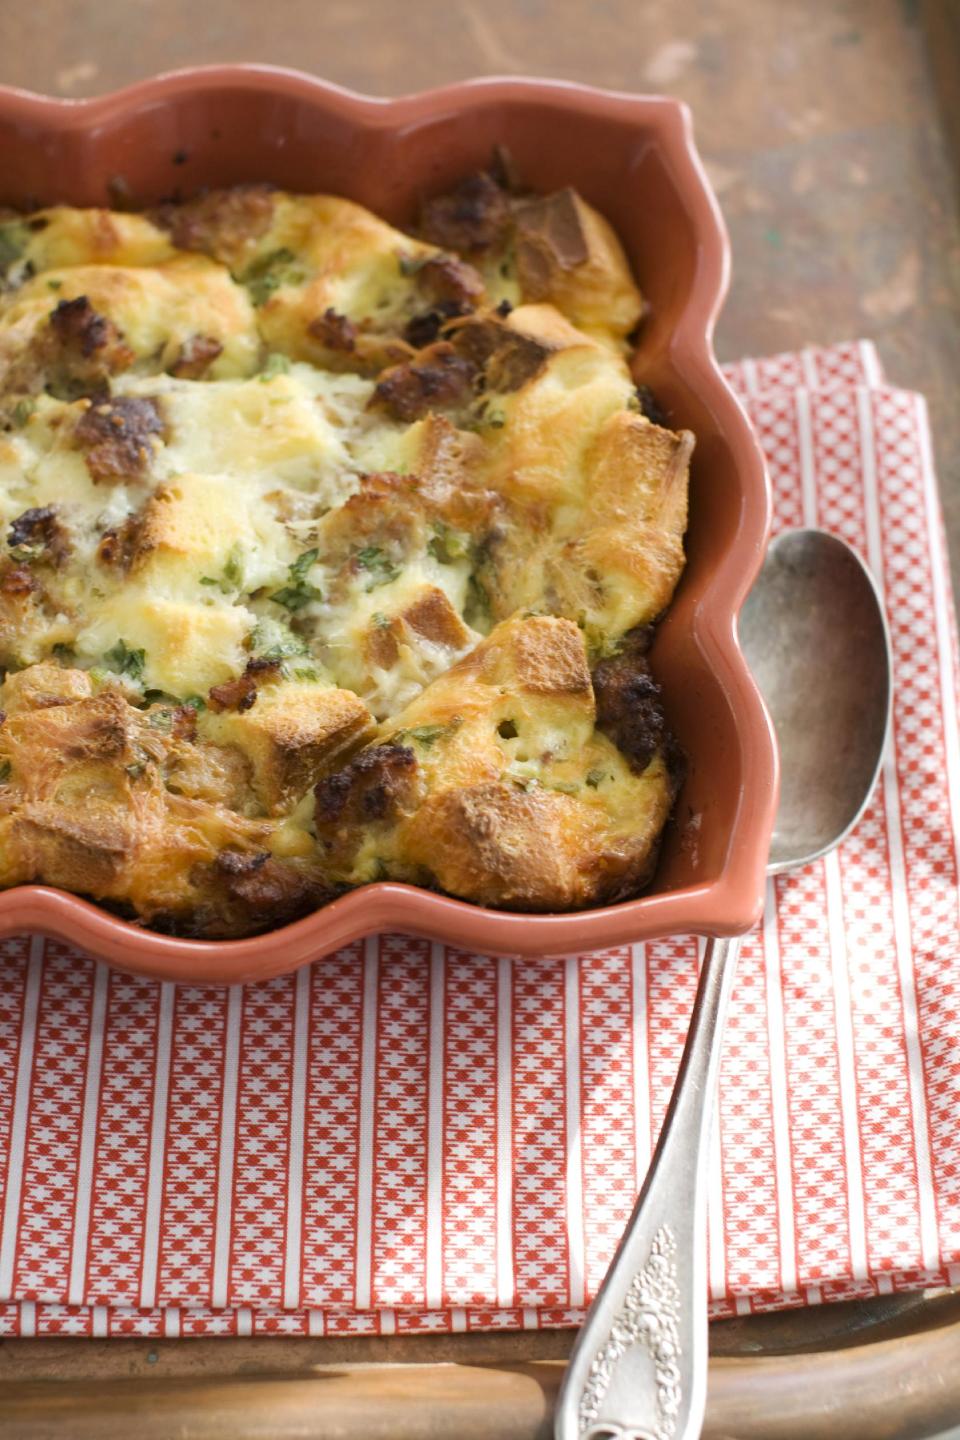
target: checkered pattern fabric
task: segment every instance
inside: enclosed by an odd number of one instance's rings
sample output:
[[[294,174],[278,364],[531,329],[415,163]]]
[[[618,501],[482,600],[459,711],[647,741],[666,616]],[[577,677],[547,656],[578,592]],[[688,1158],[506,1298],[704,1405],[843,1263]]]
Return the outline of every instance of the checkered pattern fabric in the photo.
[[[0,947],[0,1334],[154,1335],[384,1333],[574,1325],[599,1284],[644,1172],[670,1092],[695,987],[699,945],[689,937],[547,962],[510,962],[388,934],[267,983],[238,988],[176,987],[112,973],[61,945],[25,936]],[[770,886],[765,918],[744,946],[724,1055],[711,1187],[709,1289],[715,1315],[960,1281],[960,916],[957,865],[960,810],[956,641],[924,401],[885,384],[872,346],[851,344],[729,366],[770,462],[777,526],[820,525],[841,534],[866,557],[887,601],[896,660],[895,724],[880,783],[863,821],[838,853]]]

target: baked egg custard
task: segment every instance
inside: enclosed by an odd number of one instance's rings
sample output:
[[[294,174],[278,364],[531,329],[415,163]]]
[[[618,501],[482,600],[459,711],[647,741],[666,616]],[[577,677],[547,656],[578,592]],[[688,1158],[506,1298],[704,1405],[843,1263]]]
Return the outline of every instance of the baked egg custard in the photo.
[[[249,935],[303,915],[347,888],[382,879],[410,882],[491,907],[555,912],[627,899],[648,883],[676,790],[677,764],[645,653],[682,572],[691,434],[668,429],[627,366],[643,303],[615,233],[573,190],[534,196],[482,172],[423,204],[416,235],[400,232],[352,201],[245,185],[135,214],[58,206],[0,222],[0,888],[36,882],[83,894],[146,926],[210,939]]]

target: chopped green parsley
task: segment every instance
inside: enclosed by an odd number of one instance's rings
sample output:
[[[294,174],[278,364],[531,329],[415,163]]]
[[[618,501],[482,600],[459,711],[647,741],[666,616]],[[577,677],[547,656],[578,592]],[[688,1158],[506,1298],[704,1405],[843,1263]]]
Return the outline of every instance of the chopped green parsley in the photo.
[[[261,382],[265,383],[282,374],[290,373],[291,363],[287,356],[278,352],[271,352],[268,357],[259,377]]]
[[[442,564],[449,564],[470,555],[471,547],[471,537],[466,533],[447,526],[438,521],[433,527],[434,533],[427,546],[428,552]]]
[[[269,596],[273,601],[292,612],[297,612],[312,602],[322,600],[322,592],[307,580],[307,573],[316,561],[319,553],[317,549],[311,549],[299,556],[289,568],[289,580],[287,585]]]
[[[120,639],[115,646],[104,655],[104,659],[113,670],[128,676],[135,681],[140,681],[143,676],[146,659],[145,649],[130,649],[124,640]]]
[[[30,233],[28,226],[18,220],[0,224],[0,272],[4,271],[16,261],[22,257],[29,243]]]
[[[302,266],[298,264],[296,256],[285,246],[255,259],[241,279],[248,289],[253,303],[257,307],[262,306],[276,290],[284,286],[301,284],[307,277]]]
[[[389,555],[380,547],[370,546],[357,551],[355,558],[358,566],[367,572],[368,580],[366,587],[368,592],[391,582],[401,574],[402,567],[391,559]]]

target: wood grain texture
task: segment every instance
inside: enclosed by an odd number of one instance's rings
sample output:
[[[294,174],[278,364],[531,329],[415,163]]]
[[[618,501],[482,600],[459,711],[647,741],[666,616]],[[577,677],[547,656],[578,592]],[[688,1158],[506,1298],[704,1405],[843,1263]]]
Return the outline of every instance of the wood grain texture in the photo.
[[[698,140],[731,230],[735,277],[717,336],[723,359],[866,335],[876,339],[890,379],[928,394],[955,577],[960,583],[960,411],[953,392],[960,369],[960,227],[957,216],[957,169],[945,137],[926,46],[928,11],[950,9],[948,0],[781,0],[774,6],[743,0],[596,0],[588,7],[576,0],[271,0],[35,0],[0,5],[0,81],[70,98],[112,89],[153,72],[188,64],[243,60],[294,66],[371,94],[396,94],[482,73],[551,75],[624,90],[663,90],[692,105]],[[455,1440],[532,1440],[549,1435],[549,1409],[570,1335],[546,1333],[401,1340],[35,1341],[0,1343],[0,1437],[5,1440],[159,1437],[303,1440],[451,1437]],[[960,1415],[960,1301],[895,1300],[738,1320],[715,1326],[707,1435],[717,1440],[813,1440],[842,1432],[845,1440],[914,1440]],[[944,41],[958,26],[937,27],[936,73],[951,72]]]
[[[11,1342],[2,1349],[2,1372],[21,1376],[0,1382],[0,1437],[4,1440],[122,1440],[226,1440],[453,1440],[550,1440],[552,1410],[563,1364],[549,1352],[565,1349],[566,1337],[525,1336],[530,1355],[512,1356],[509,1336],[460,1337],[443,1340],[341,1341],[83,1342]],[[953,1298],[926,1306],[927,1328],[860,1346],[720,1357],[712,1363],[705,1440],[831,1440],[842,1430],[845,1440],[911,1440],[936,1432],[960,1414],[960,1306]]]
[[[931,70],[945,134],[951,147],[955,174],[960,174],[960,7],[952,0],[919,0],[919,14],[925,33]]]

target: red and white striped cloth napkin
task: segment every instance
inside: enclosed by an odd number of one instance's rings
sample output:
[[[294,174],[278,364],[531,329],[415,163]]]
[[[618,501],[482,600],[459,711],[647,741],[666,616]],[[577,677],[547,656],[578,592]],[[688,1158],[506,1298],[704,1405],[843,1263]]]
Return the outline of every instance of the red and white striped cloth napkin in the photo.
[[[380,1333],[572,1325],[599,1284],[644,1172],[675,1072],[697,976],[697,941],[680,939],[547,963],[497,961],[391,934],[269,983],[240,988],[174,987],[112,973],[60,945],[27,938],[0,944],[0,1334],[154,1335]],[[730,366],[760,435],[773,475],[777,527],[813,523],[840,533],[866,556],[887,598],[896,657],[895,727],[880,786],[863,821],[839,853],[771,886],[763,926],[745,943],[726,1045],[712,1171],[709,1285],[715,1315],[960,1281],[960,751],[957,740],[956,644],[924,400],[884,384],[872,346],[855,344]]]

